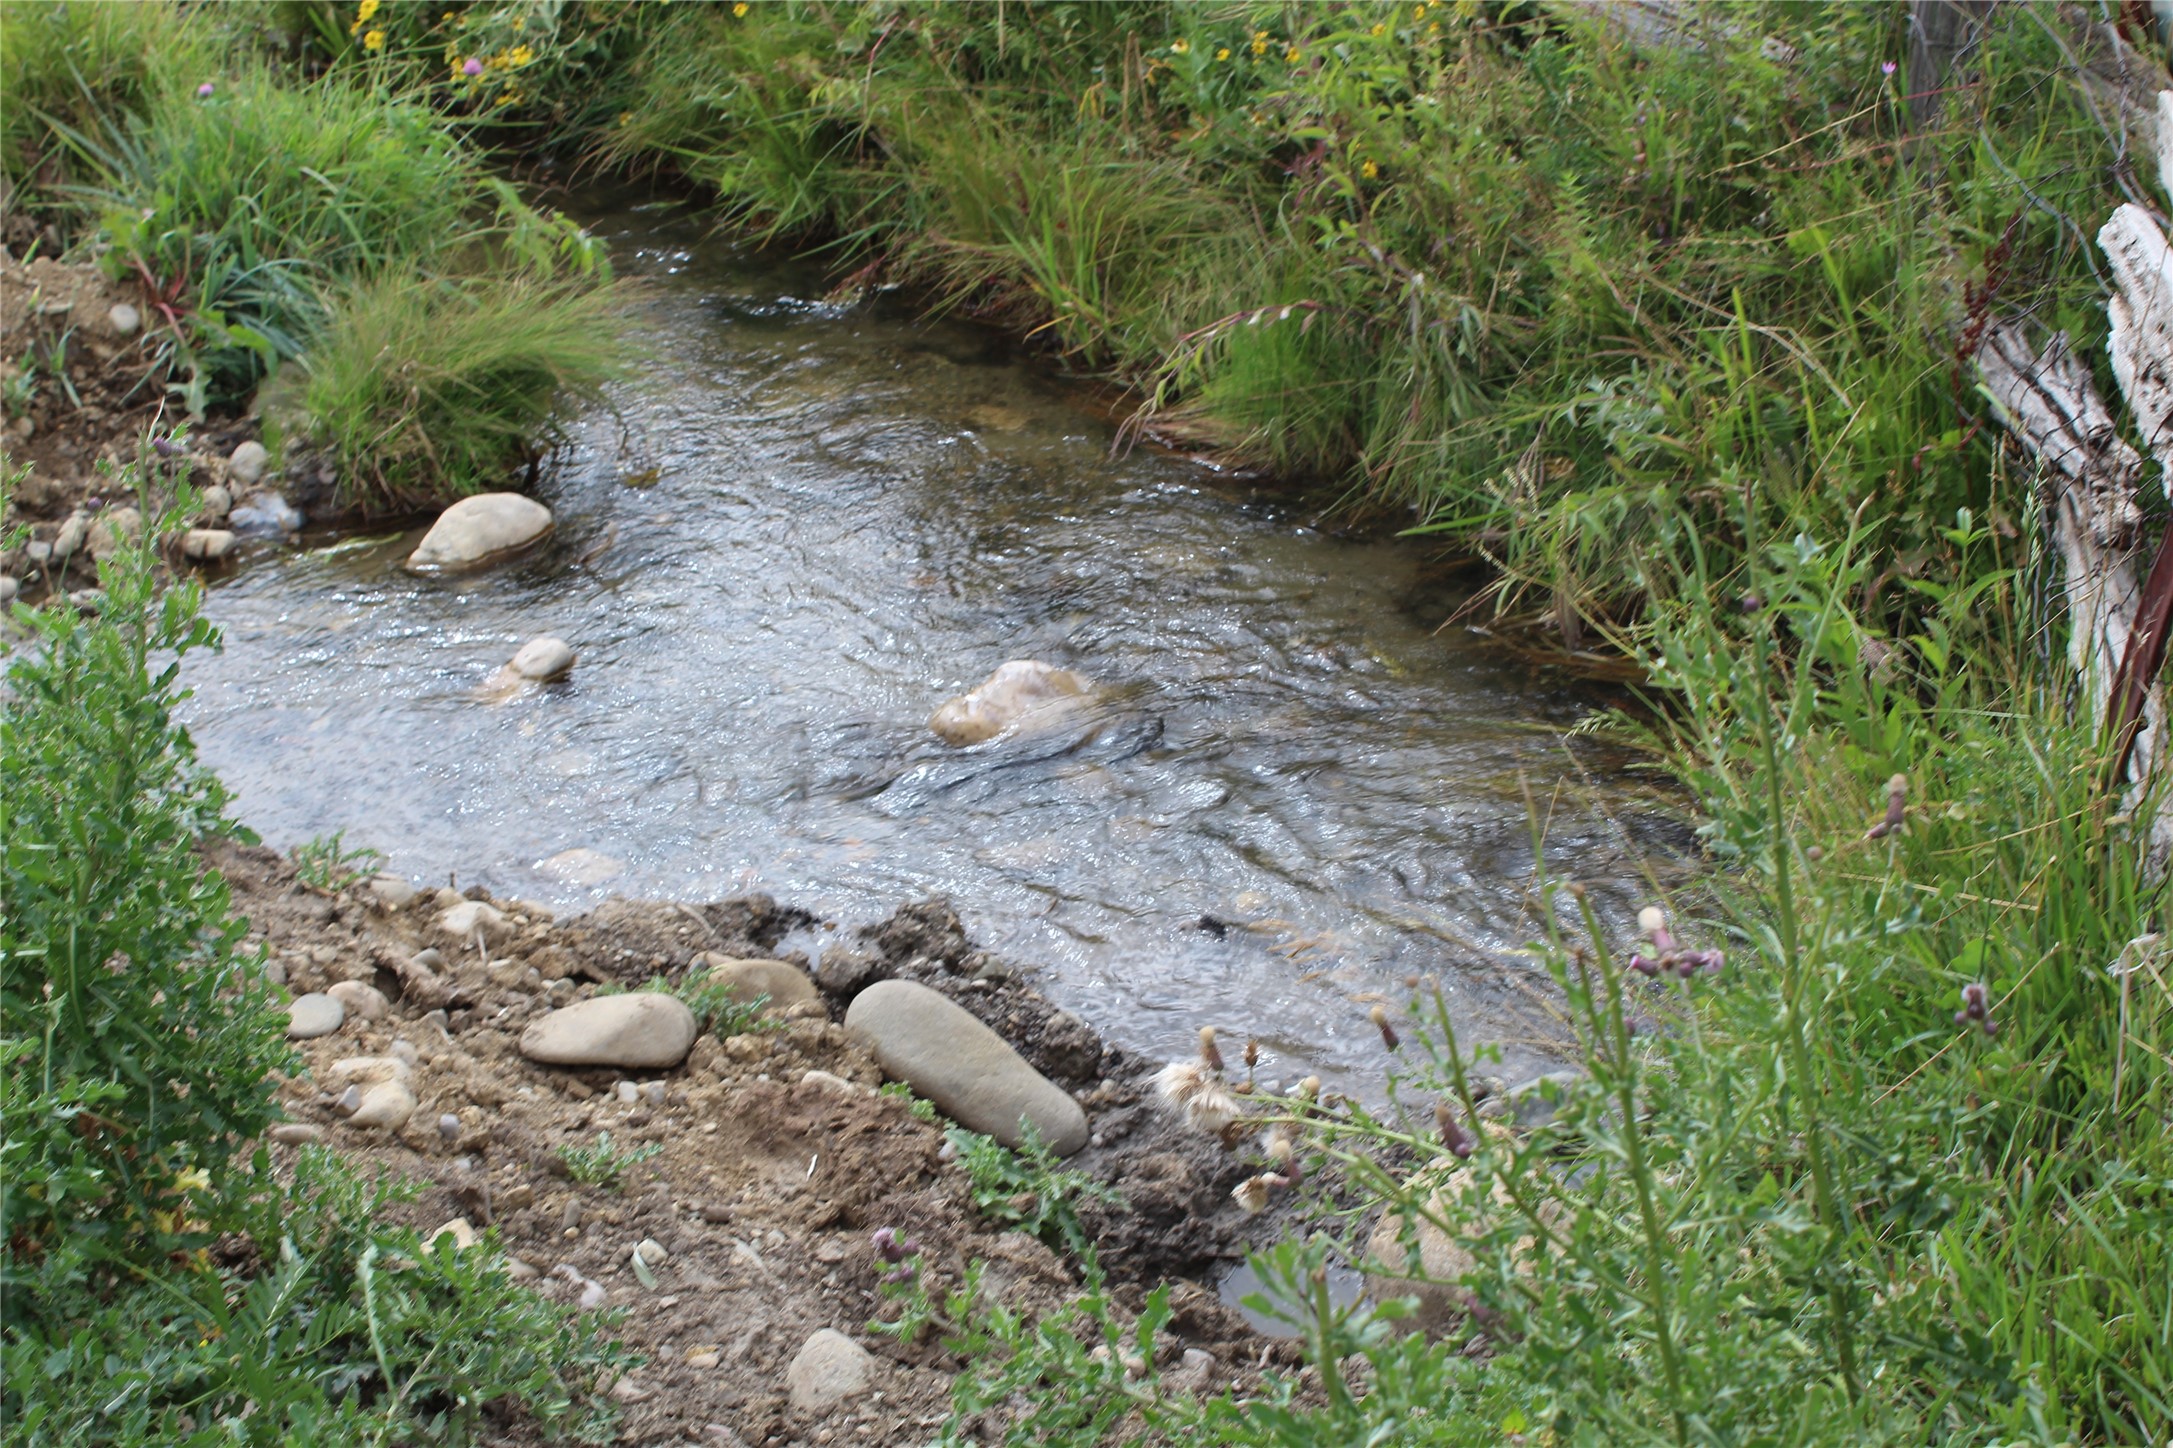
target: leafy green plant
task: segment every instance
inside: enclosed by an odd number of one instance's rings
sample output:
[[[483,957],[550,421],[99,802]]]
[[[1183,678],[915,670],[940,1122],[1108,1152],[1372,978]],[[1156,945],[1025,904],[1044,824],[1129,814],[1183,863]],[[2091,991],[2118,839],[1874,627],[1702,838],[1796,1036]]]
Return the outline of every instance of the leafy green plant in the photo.
[[[946,1138],[957,1151],[959,1167],[966,1173],[976,1208],[993,1222],[1022,1229],[1085,1265],[1094,1261],[1091,1241],[1078,1217],[1077,1206],[1081,1202],[1122,1203],[1119,1192],[1081,1171],[1065,1168],[1028,1123],[1019,1150],[1007,1148],[993,1138],[956,1125],[946,1128]]]
[[[344,848],[344,831],[336,831],[329,835],[320,835],[296,847],[292,853],[300,883],[320,893],[336,893],[376,870],[386,859],[382,852],[367,846]]]
[[[743,1000],[735,997],[728,985],[703,972],[691,972],[675,984],[657,976],[643,988],[664,991],[686,1004],[695,1016],[699,1029],[719,1037],[779,1030],[784,1022],[768,1012],[769,998],[766,994]]]
[[[571,1178],[579,1183],[613,1191],[620,1188],[625,1170],[659,1154],[661,1147],[651,1142],[624,1151],[616,1147],[608,1131],[599,1132],[594,1144],[584,1147],[569,1143],[559,1147],[556,1154],[565,1165]]]
[[[878,1087],[878,1094],[895,1098],[904,1102],[908,1110],[915,1118],[924,1122],[933,1122],[938,1119],[939,1113],[933,1103],[914,1094],[909,1084],[900,1081],[885,1083]]]

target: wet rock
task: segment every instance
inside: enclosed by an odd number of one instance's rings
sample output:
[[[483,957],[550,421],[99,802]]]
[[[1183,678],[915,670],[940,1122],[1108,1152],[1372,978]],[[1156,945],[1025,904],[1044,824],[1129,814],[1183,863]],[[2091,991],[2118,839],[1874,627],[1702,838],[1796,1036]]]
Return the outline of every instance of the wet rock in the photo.
[[[141,328],[141,315],[137,308],[125,301],[114,305],[108,310],[107,319],[110,328],[114,335],[124,339],[135,335]]]
[[[806,972],[788,962],[766,959],[738,959],[711,952],[699,958],[709,968],[708,977],[711,982],[723,986],[729,998],[744,1005],[764,996],[769,999],[764,1014],[781,1014],[798,1004],[819,1000],[819,990]]]
[[[575,651],[561,639],[541,635],[520,647],[507,666],[520,677],[535,681],[549,681],[562,677],[572,669],[576,660]]]
[[[913,982],[892,980],[876,983],[855,998],[846,1015],[846,1026],[867,1033],[886,1075],[905,1082],[957,1122],[1014,1147],[1023,1140],[1021,1121],[1031,1122],[1044,1142],[1059,1155],[1070,1155],[1086,1145],[1089,1130],[1083,1109],[1066,1093],[1042,1075],[986,1025],[936,991]]]
[[[375,1083],[363,1090],[360,1100],[348,1119],[351,1125],[397,1132],[411,1117],[417,1105],[415,1096],[404,1080],[395,1077]]]
[[[104,560],[120,549],[139,540],[143,530],[143,520],[139,510],[129,505],[104,511],[92,522],[87,537],[87,546],[93,559]]]
[[[390,1003],[384,994],[373,986],[362,982],[349,980],[335,983],[326,988],[325,994],[340,1003],[348,1013],[368,1022],[382,1021],[390,1011]]]
[[[699,1024],[687,1006],[675,998],[653,990],[593,998],[546,1014],[526,1027],[517,1046],[521,1055],[533,1061],[558,1065],[637,1067],[673,1067],[684,1059],[697,1033]]]
[[[290,1039],[310,1039],[325,1036],[339,1029],[345,1018],[345,1009],[337,999],[325,993],[309,993],[297,997],[288,1005],[289,1023],[287,1034]]]
[[[273,1143],[287,1145],[301,1145],[322,1142],[324,1134],[322,1128],[314,1124],[289,1122],[276,1125],[269,1129],[268,1136]]]
[[[930,718],[928,727],[947,743],[961,746],[977,744],[1007,732],[1048,722],[1061,708],[1090,695],[1092,686],[1084,677],[1072,671],[1031,660],[1006,661],[972,691],[943,703]]]
[[[486,493],[460,500],[443,512],[407,560],[408,569],[421,572],[448,571],[484,566],[537,544],[551,533],[554,523],[550,511],[540,503],[517,493]]]
[[[259,441],[249,440],[238,445],[228,458],[228,474],[244,488],[251,488],[263,478],[269,462],[269,452]]]
[[[215,524],[224,520],[231,510],[233,503],[232,495],[229,489],[221,485],[211,485],[203,489],[199,495],[201,507],[200,520],[206,523]]]
[[[441,912],[436,925],[440,931],[463,941],[480,929],[487,939],[497,934],[504,927],[505,918],[503,913],[487,902],[464,900]]]
[[[787,1368],[786,1379],[792,1406],[805,1414],[825,1414],[842,1403],[868,1391],[875,1366],[872,1356],[851,1339],[828,1327],[811,1335]]]
[[[229,511],[228,522],[234,531],[246,535],[277,536],[298,532],[306,521],[304,515],[283,497],[274,492],[265,490],[251,493]]]
[[[540,862],[535,867],[539,873],[568,884],[590,886],[601,884],[624,873],[626,867],[622,861],[598,851],[583,846],[563,851]]]
[[[238,537],[233,531],[221,529],[191,529],[184,533],[181,540],[181,550],[184,557],[194,561],[213,562],[225,558],[235,545]]]

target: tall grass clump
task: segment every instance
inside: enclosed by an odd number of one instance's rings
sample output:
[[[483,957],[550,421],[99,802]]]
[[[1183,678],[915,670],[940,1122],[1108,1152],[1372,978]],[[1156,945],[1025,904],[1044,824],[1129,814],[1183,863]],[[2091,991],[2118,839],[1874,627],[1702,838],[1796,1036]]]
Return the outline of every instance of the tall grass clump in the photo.
[[[334,294],[327,322],[293,377],[277,384],[266,410],[286,428],[288,441],[318,449],[336,465],[345,501],[379,513],[409,510],[437,499],[489,490],[557,439],[561,420],[571,405],[602,403],[605,384],[622,373],[629,354],[616,316],[622,304],[618,289],[583,278],[523,272],[439,278],[392,272],[360,281]]]
[[[94,0],[32,0],[9,7],[7,23],[0,26],[0,168],[14,192],[14,202],[48,213],[68,209],[62,186],[72,177],[66,133],[97,134],[106,123],[144,116],[166,96],[192,90],[218,74],[222,58],[218,36],[202,15],[193,16],[170,4],[103,4]]]
[[[278,1003],[221,879],[197,855],[202,840],[242,833],[223,813],[227,795],[198,765],[176,714],[180,659],[214,643],[194,584],[161,589],[153,543],[124,547],[100,565],[104,601],[95,615],[62,603],[13,615],[28,636],[8,669],[0,728],[0,1062],[0,1421],[11,1444],[473,1441],[486,1413],[519,1408],[549,1431],[602,1424],[597,1383],[624,1355],[511,1281],[494,1250],[453,1251],[376,1220],[396,1189],[366,1187],[327,1154],[312,1152],[282,1184],[257,1140],[279,1114],[275,1080],[293,1064]],[[179,524],[138,489],[154,535]],[[143,481],[133,469],[108,480],[124,492]]]

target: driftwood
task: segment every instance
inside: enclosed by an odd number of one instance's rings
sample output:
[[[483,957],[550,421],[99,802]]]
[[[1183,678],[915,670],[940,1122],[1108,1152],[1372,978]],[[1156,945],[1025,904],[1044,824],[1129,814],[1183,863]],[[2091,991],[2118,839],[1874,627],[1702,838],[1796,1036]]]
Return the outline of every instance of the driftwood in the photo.
[[[2135,497],[2145,460],[2125,439],[2064,334],[2034,350],[2016,325],[1989,328],[1977,357],[1986,390],[2016,439],[2046,469],[2048,501],[2070,620],[2070,653],[2093,719],[2112,732],[2115,780],[2134,784],[2131,799],[2147,785],[2164,753],[2165,706],[2156,682],[2173,618],[2173,550],[2161,545],[2147,584],[2137,582],[2142,516]],[[2135,204],[2120,206],[2097,234],[2117,292],[2108,298],[2110,366],[2169,495],[2173,497],[2173,252],[2153,216]],[[2173,194],[2173,123],[2155,126],[2161,178]],[[2173,820],[2154,830],[2154,852],[2163,855],[2173,842]],[[2158,97],[2160,121],[2173,121],[2173,92]]]

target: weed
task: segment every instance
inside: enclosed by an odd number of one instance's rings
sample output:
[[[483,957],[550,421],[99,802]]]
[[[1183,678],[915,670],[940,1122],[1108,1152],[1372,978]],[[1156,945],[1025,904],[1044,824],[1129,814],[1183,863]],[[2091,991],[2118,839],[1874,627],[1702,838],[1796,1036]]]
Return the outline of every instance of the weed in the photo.
[[[957,1151],[960,1167],[966,1172],[975,1204],[983,1215],[1002,1225],[1018,1227],[1084,1264],[1092,1261],[1092,1246],[1076,1210],[1080,1202],[1119,1204],[1122,1198],[1114,1189],[1084,1173],[1064,1167],[1029,1123],[1017,1152],[986,1136],[955,1125],[946,1129],[946,1138]]]
[[[625,1170],[659,1154],[661,1147],[653,1142],[623,1151],[614,1146],[609,1131],[599,1132],[594,1143],[586,1148],[568,1143],[559,1147],[556,1154],[565,1165],[571,1178],[578,1183],[611,1191],[619,1190]]]
[[[369,847],[344,848],[344,830],[327,835],[320,835],[296,847],[292,853],[299,881],[306,887],[321,894],[335,894],[375,871],[387,858],[381,852]]]
[[[938,1119],[939,1114],[934,1104],[914,1094],[910,1085],[904,1082],[888,1082],[878,1088],[879,1094],[896,1098],[904,1102],[909,1112],[918,1120],[931,1123]]]

